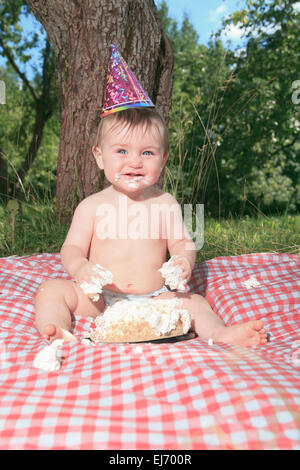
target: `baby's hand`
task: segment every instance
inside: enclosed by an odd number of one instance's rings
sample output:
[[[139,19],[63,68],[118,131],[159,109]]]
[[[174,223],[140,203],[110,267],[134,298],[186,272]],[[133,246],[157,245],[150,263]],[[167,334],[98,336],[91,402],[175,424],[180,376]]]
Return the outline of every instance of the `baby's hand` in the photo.
[[[102,291],[103,286],[112,283],[112,273],[100,265],[92,263],[88,261],[83,264],[81,264],[76,272],[76,276],[75,280],[79,283],[79,287],[83,290],[83,292],[91,298],[94,302],[99,300],[99,295]]]
[[[95,264],[85,259],[77,268],[73,274],[73,276],[75,280],[79,285],[83,282],[92,282],[92,278],[96,276],[95,268]]]
[[[184,290],[189,279],[190,279],[192,270],[190,264],[185,256],[177,255],[172,255],[169,261],[164,263],[160,269],[157,269],[165,279],[165,284],[169,286],[173,290]]]
[[[182,272],[179,276],[187,282],[190,280],[192,273],[192,269],[190,264],[187,258],[183,255],[173,255],[172,258],[172,263],[174,266],[178,266],[181,268]]]

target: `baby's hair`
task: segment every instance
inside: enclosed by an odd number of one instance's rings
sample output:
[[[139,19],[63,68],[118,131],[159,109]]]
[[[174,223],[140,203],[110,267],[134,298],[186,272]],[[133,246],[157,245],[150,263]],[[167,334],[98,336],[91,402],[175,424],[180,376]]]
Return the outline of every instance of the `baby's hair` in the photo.
[[[139,126],[145,127],[145,132],[149,126],[156,126],[162,136],[164,145],[164,154],[168,153],[169,147],[169,141],[168,130],[163,118],[156,109],[150,108],[129,108],[129,109],[113,113],[101,119],[98,128],[96,146],[100,144],[104,133],[104,129],[109,125],[109,129],[112,129],[121,126],[127,127],[128,132],[132,128]]]

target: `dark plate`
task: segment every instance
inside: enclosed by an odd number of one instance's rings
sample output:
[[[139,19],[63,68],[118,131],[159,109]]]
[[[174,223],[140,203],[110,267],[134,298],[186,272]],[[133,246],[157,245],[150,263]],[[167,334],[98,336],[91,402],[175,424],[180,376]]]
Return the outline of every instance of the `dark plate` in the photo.
[[[131,344],[150,343],[154,343],[158,344],[163,343],[173,343],[188,340],[193,339],[197,336],[195,332],[189,332],[189,333],[182,335],[166,338],[150,340],[146,341],[140,341],[132,343],[128,343],[126,344]]]
[[[182,335],[167,338],[148,340],[144,341],[128,342],[100,342],[100,341],[94,344],[133,344],[150,343],[154,343],[158,344],[163,343],[173,343],[193,339],[197,336],[195,332],[189,332],[189,333]],[[92,343],[93,341],[89,338],[85,338],[88,339]]]

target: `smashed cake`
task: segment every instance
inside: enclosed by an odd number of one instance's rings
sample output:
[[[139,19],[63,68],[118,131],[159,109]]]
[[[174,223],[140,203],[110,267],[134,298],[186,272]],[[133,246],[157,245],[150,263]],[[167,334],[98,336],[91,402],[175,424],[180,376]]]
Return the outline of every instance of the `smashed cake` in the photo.
[[[95,319],[95,328],[93,328],[84,336],[95,342],[107,342],[112,343],[149,341],[177,336],[187,334],[191,327],[191,317],[188,310],[181,308],[181,300],[175,298],[173,299],[166,299],[124,300],[116,300],[115,303],[105,309],[104,312]]]

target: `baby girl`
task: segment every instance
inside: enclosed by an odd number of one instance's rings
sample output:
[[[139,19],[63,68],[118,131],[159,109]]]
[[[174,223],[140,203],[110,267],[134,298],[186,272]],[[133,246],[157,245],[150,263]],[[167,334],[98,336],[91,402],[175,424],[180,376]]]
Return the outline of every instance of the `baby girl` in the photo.
[[[71,332],[72,315],[97,317],[113,297],[133,299],[137,298],[168,299],[177,298],[181,300],[181,305],[191,313],[193,328],[199,337],[243,346],[257,345],[267,342],[266,335],[261,319],[226,327],[203,297],[195,293],[169,290],[159,270],[166,260],[168,251],[175,266],[180,266],[182,279],[187,283],[191,277],[196,258],[195,246],[184,225],[180,206],[172,196],[155,185],[168,158],[168,131],[159,113],[153,108],[132,108],[107,115],[100,120],[96,144],[92,150],[97,164],[111,184],[103,190],[84,199],[76,208],[70,228],[61,250],[62,265],[74,280],[58,279],[48,280],[41,285],[35,298],[36,326],[42,336],[51,341],[55,339],[77,340]],[[89,284],[98,275],[107,271],[113,275],[102,293],[92,299],[80,286]]]

